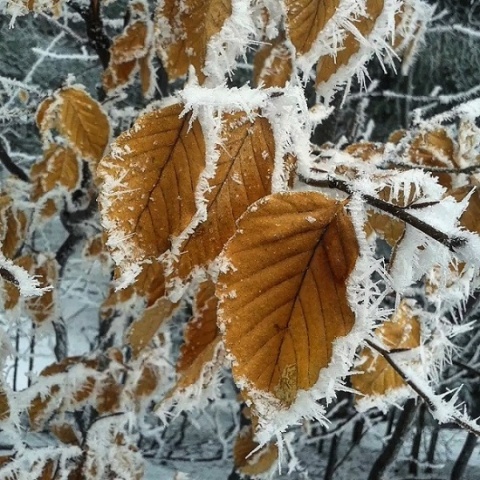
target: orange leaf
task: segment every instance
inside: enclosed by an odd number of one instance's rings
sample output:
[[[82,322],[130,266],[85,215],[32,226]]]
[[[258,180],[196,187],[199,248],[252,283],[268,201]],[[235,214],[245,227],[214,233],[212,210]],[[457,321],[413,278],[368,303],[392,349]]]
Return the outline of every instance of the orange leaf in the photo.
[[[28,224],[28,220],[25,212],[16,207],[10,196],[6,195],[0,195],[0,231],[1,251],[7,258],[14,259],[23,243],[26,235]]]
[[[197,77],[201,80],[205,78],[202,70],[205,64],[209,42],[215,35],[219,33],[226,19],[232,15],[232,9],[231,0],[164,0],[156,11],[156,24],[157,50],[162,59],[171,81],[187,74],[190,64],[195,67]]]
[[[109,121],[100,104],[93,99],[90,95],[80,88],[74,86],[61,89],[54,93],[52,103],[46,100],[47,107],[40,110],[37,119],[43,129],[48,130],[54,128],[68,141],[70,146],[85,159],[96,162],[101,158],[109,140],[110,130]]]
[[[343,208],[344,204],[314,192],[296,192],[272,195],[254,204],[239,221],[237,232],[224,250],[224,255],[233,267],[227,272],[220,275],[217,295],[220,299],[219,313],[226,347],[234,357],[233,372],[235,380],[260,391],[268,393],[287,406],[293,403],[299,389],[309,390],[318,380],[321,369],[329,365],[335,340],[348,334],[354,323],[354,316],[347,299],[346,283],[358,257],[358,247],[353,227]]]
[[[287,31],[289,37],[296,49],[298,54],[305,54],[310,50],[327,23],[334,15],[341,0],[285,0]]]
[[[156,302],[145,310],[140,318],[134,320],[127,334],[127,341],[131,347],[133,356],[136,357],[151,343],[160,328],[167,320],[173,316],[178,308],[178,304],[171,303],[166,297],[160,297]]]
[[[353,387],[362,394],[368,396],[376,396],[383,395],[405,386],[405,382],[383,357],[373,352],[367,347],[359,354],[365,361],[356,369],[363,373],[351,377]],[[375,331],[376,336],[383,342],[388,349],[412,349],[420,345],[420,324],[418,318],[413,316],[411,309],[405,302],[402,302],[394,316]]]
[[[69,192],[73,192],[78,186],[81,174],[79,162],[73,150],[67,147],[62,147],[53,143],[44,153],[44,159],[40,162],[33,165],[31,169],[31,177],[33,184],[33,188],[31,194],[32,201],[36,202],[42,197],[56,188],[61,187],[65,188]]]
[[[263,84],[263,88],[278,87],[284,87],[288,81],[290,81],[293,70],[291,54],[285,42],[284,38],[280,37],[261,47],[257,52],[254,59],[254,64],[253,79],[256,86]]]
[[[111,240],[108,245],[123,259],[127,254],[127,259],[136,262],[145,258],[155,259],[166,251],[170,246],[170,237],[181,233],[190,222],[196,212],[195,191],[198,179],[205,166],[205,148],[202,130],[199,122],[194,120],[190,129],[191,114],[180,117],[184,105],[175,104],[143,115],[136,121],[132,129],[120,136],[113,145],[111,155],[104,158],[99,164],[98,173],[102,181],[100,201],[104,225]]]
[[[236,439],[233,451],[234,462],[236,470],[243,475],[248,476],[254,476],[264,474],[270,471],[276,465],[278,457],[278,448],[276,444],[272,443],[268,443],[251,455],[250,454],[258,447],[258,443],[253,439],[253,427],[250,425],[243,428],[239,433]]]
[[[324,83],[327,83],[339,70],[343,66],[347,65],[352,57],[360,50],[361,44],[357,37],[351,32],[347,32],[345,36],[342,48],[337,51],[334,55],[328,55],[321,58],[317,64],[317,76],[316,81],[317,87]],[[378,18],[382,12],[384,7],[384,0],[366,0],[366,10],[367,16],[359,17],[357,20],[352,22],[363,37],[367,38],[372,31]]]
[[[184,343],[181,348],[180,357],[177,364],[177,371],[181,373],[187,370],[193,364],[195,360],[218,336],[217,319],[217,299],[215,295],[215,284],[209,280],[201,284],[197,292],[193,306],[193,317],[188,323],[184,333]]]
[[[220,150],[220,156],[214,177],[210,180],[205,197],[208,216],[184,242],[180,247],[180,254],[173,270],[172,277],[179,277],[183,280],[187,279],[197,266],[206,266],[218,256],[225,244],[237,230],[236,221],[249,205],[271,192],[271,181],[274,167],[275,145],[272,129],[267,119],[258,116],[252,121],[243,112],[226,115],[221,136],[223,140]]]

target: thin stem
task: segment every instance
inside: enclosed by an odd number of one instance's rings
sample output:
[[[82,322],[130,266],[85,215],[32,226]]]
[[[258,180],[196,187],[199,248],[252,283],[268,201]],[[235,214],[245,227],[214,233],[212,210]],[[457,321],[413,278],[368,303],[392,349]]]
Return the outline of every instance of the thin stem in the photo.
[[[469,460],[472,454],[477,443],[478,439],[476,435],[472,433],[468,433],[466,440],[452,470],[451,476],[451,480],[460,480],[463,476],[465,472]]]

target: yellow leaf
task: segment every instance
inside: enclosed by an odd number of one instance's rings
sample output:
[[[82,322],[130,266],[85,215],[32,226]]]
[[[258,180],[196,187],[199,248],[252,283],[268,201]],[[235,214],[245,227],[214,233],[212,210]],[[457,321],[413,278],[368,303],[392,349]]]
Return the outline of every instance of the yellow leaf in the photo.
[[[258,450],[252,455],[250,455],[258,446],[253,437],[253,427],[250,425],[243,428],[239,433],[236,439],[233,451],[234,462],[236,470],[243,475],[248,476],[254,476],[263,474],[268,472],[276,465],[278,457],[278,448],[276,444],[272,443],[268,443]]]
[[[186,371],[195,361],[198,356],[213,342],[217,339],[218,334],[217,321],[217,299],[215,295],[215,284],[209,280],[201,284],[197,292],[193,306],[193,317],[188,323],[184,333],[184,343],[181,348],[180,357],[177,364],[177,371],[181,373]]]
[[[300,389],[308,390],[317,382],[321,369],[329,365],[335,340],[348,334],[354,324],[354,316],[347,299],[346,283],[358,257],[358,247],[353,227],[343,208],[344,204],[314,192],[297,192],[272,195],[254,204],[239,221],[237,232],[224,250],[225,258],[233,265],[229,271],[220,275],[217,295],[220,299],[219,313],[226,347],[234,357],[233,372],[235,380],[245,382],[256,390],[268,393],[287,406],[293,403]]]
[[[376,396],[383,395],[405,386],[403,379],[399,375],[382,356],[372,352],[368,347],[361,352],[360,357],[364,359],[363,363],[356,369],[363,373],[351,377],[352,385],[357,391],[366,396]],[[413,315],[411,309],[406,302],[402,302],[394,316],[380,327],[376,329],[375,334],[389,350],[394,349],[412,349],[420,345],[420,324],[418,318]]]
[[[110,134],[110,128],[108,118],[104,112],[100,104],[93,99],[88,93],[76,87],[67,87],[54,93],[55,101],[54,107],[56,115],[55,127],[59,132],[69,143],[71,147],[87,160],[97,162],[101,158],[108,143]]]
[[[342,47],[333,55],[328,55],[321,58],[317,64],[317,75],[316,82],[317,86],[327,82],[336,74],[341,67],[348,64],[350,60],[360,49],[361,43],[353,33],[347,31]],[[366,0],[366,10],[367,16],[360,17],[355,21],[352,22],[363,37],[367,38],[372,31],[378,18],[382,12],[384,7],[384,0]]]
[[[305,54],[309,51],[329,20],[333,17],[341,0],[285,0],[286,12],[287,34],[295,47],[298,54]]]
[[[115,245],[110,244],[114,253],[119,250],[123,256],[128,253],[129,260],[155,259],[169,249],[171,236],[179,235],[188,225],[196,211],[195,196],[196,184],[205,165],[205,148],[202,130],[198,120],[194,120],[190,129],[191,114],[179,118],[184,105],[176,104],[143,115],[136,121],[132,129],[120,136],[112,146],[112,154],[102,159],[97,172],[102,182],[100,199],[103,222],[109,237],[113,236],[117,239]],[[125,240],[118,242],[120,235]]]
[[[202,70],[205,64],[209,42],[215,35],[219,33],[226,19],[232,15],[232,9],[231,0],[164,0],[156,11],[156,28],[157,51],[162,59],[170,80],[172,81],[187,74],[190,64],[195,67],[197,77],[202,81],[205,77]]]
[[[254,60],[254,64],[253,79],[256,86],[263,84],[263,88],[278,87],[283,87],[290,81],[293,70],[291,54],[287,46],[283,37],[279,37],[271,42],[264,45],[257,51]]]
[[[225,244],[237,229],[236,222],[249,205],[271,192],[271,181],[274,167],[275,145],[272,129],[267,119],[260,117],[251,120],[243,113],[226,115],[221,136],[223,140],[215,175],[210,181],[205,196],[208,216],[184,242],[180,247],[180,254],[171,274],[173,278],[178,277],[184,280],[190,276],[195,267],[207,265],[218,256]]]

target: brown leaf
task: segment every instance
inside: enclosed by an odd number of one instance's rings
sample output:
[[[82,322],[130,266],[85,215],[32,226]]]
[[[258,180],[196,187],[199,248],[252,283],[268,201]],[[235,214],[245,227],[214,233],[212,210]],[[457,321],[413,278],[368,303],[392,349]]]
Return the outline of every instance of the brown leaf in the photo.
[[[2,384],[1,386],[0,384],[0,422],[2,422],[8,419],[10,415],[10,405],[9,398],[5,389]]]
[[[32,320],[40,324],[52,318],[55,312],[55,301],[56,297],[54,289],[50,289],[41,296],[29,298],[25,300],[25,307]],[[36,277],[41,287],[55,286],[58,279],[58,265],[54,257],[37,256],[34,260],[33,268],[29,272]]]
[[[93,99],[89,94],[77,87],[66,87],[54,93],[55,103],[52,108],[55,112],[55,121],[54,126],[59,132],[69,143],[72,148],[80,154],[84,159],[96,162],[101,158],[108,143],[110,134],[110,128],[108,118],[104,112],[100,104]]]
[[[79,445],[78,437],[72,425],[65,423],[54,423],[50,426],[50,430],[62,443],[70,445]]]
[[[102,81],[105,91],[110,94],[119,88],[127,85],[133,82],[136,69],[138,64],[137,59],[122,63],[111,63],[102,75]]]
[[[283,37],[280,37],[264,45],[258,50],[255,56],[254,61],[253,80],[255,85],[263,84],[263,88],[278,87],[285,87],[286,83],[290,81],[293,70],[291,54],[287,46]]]
[[[138,59],[146,55],[148,48],[147,42],[148,24],[142,19],[140,19],[128,25],[121,34],[115,37],[110,48],[111,60],[110,58],[111,63],[119,64]]]
[[[168,73],[169,80],[172,81],[187,74],[190,64],[195,67],[197,77],[202,81],[205,77],[203,73],[209,42],[222,28],[226,19],[231,16],[232,12],[231,0],[164,0],[156,11],[156,29],[157,50]]]
[[[188,323],[184,333],[184,343],[181,348],[180,357],[177,364],[177,371],[180,373],[184,372],[194,363],[196,358],[213,342],[215,341],[218,335],[217,320],[217,306],[218,302],[215,293],[215,285],[210,279],[200,285],[194,300],[193,309],[193,317]]]
[[[160,328],[166,321],[172,317],[178,308],[178,304],[174,304],[165,297],[160,297],[155,303],[144,311],[141,317],[135,320],[127,333],[127,343],[131,346],[133,356],[136,357],[151,343]]]
[[[50,108],[55,102],[54,97],[47,97],[40,103],[37,109],[35,118],[36,122],[38,128],[42,134],[53,127],[54,123],[54,117],[53,113],[55,108]]]
[[[99,414],[102,415],[116,412],[120,407],[120,398],[122,389],[122,385],[117,382],[111,375],[107,374],[107,375],[99,386],[98,394],[96,400],[96,408]]]
[[[142,397],[149,397],[154,393],[157,388],[159,380],[159,373],[158,369],[155,365],[145,362],[141,368],[140,374],[134,385],[133,392],[134,398],[138,399]]]
[[[236,439],[233,451],[234,462],[236,470],[241,474],[247,476],[254,476],[263,474],[271,470],[276,463],[278,458],[278,448],[276,444],[271,442],[265,445],[259,450],[257,450],[253,455],[249,455],[258,447],[258,443],[254,440],[253,435],[254,429],[250,425],[243,428],[239,433]]]
[[[4,284],[4,309],[9,310],[13,309],[19,304],[20,296],[20,292],[17,285],[7,281]],[[14,260],[15,264],[23,268],[29,273],[33,268],[33,258],[30,256],[21,256]]]
[[[258,116],[252,121],[243,113],[226,115],[222,135],[223,140],[215,175],[210,181],[205,196],[207,203],[206,207],[208,215],[206,220],[198,226],[180,247],[180,254],[173,270],[172,277],[178,277],[185,281],[196,267],[207,265],[217,257],[225,244],[237,230],[236,221],[249,205],[271,192],[271,181],[274,167],[275,145],[272,129],[267,119]]]
[[[469,231],[480,234],[480,193],[477,187],[471,195],[467,207],[460,218],[460,224]],[[452,196],[458,201],[462,201],[471,191],[473,187],[465,186],[454,190],[449,194]]]
[[[296,49],[298,54],[304,54],[309,51],[329,20],[333,17],[341,0],[285,0],[287,31],[289,37]]]
[[[33,165],[30,174],[33,186],[31,194],[32,201],[36,202],[46,194],[59,187],[63,187],[69,192],[73,192],[78,186],[81,174],[80,165],[75,153],[72,149],[53,144],[44,153],[44,157],[42,161]]]
[[[342,48],[337,51],[334,55],[328,55],[321,58],[317,64],[317,75],[316,82],[317,86],[327,82],[336,74],[341,67],[348,64],[350,60],[360,49],[361,43],[353,33],[347,32],[345,36]],[[366,10],[367,16],[363,16],[352,22],[363,37],[367,38],[372,31],[378,18],[382,12],[384,7],[384,0],[366,0]]]
[[[0,231],[1,251],[7,258],[14,259],[22,245],[25,239],[28,226],[28,219],[26,213],[17,207],[10,196],[3,194],[5,195],[0,195]]]
[[[252,388],[269,393],[287,406],[294,402],[299,389],[308,390],[317,382],[321,369],[327,366],[331,360],[334,340],[349,333],[354,323],[354,317],[347,300],[346,283],[358,257],[358,247],[353,227],[343,208],[344,204],[314,192],[297,192],[272,195],[254,204],[239,221],[237,232],[224,250],[224,255],[233,267],[227,272],[220,275],[217,295],[220,299],[219,313],[223,328],[225,345],[234,357],[233,371],[234,379],[248,381]]]
[[[356,369],[363,373],[351,377],[353,387],[362,394],[368,396],[372,396],[385,395],[393,390],[406,386],[403,380],[400,376],[388,363],[382,356],[372,352],[368,347],[362,351],[360,356],[366,360]],[[381,340],[388,349],[412,349],[420,345],[420,324],[418,318],[413,315],[410,307],[403,301],[394,316],[375,331],[376,336]]]
[[[190,129],[191,114],[179,118],[184,105],[176,104],[143,115],[134,124],[133,128],[119,137],[112,148],[113,153],[102,160],[99,165],[98,174],[102,182],[101,189],[101,211],[108,235],[116,237],[116,243],[113,247],[113,251],[120,251],[123,256],[126,252],[135,263],[144,258],[156,259],[170,247],[170,237],[181,233],[190,222],[196,212],[195,191],[198,179],[205,166],[205,148],[202,130],[198,120],[194,120]],[[129,239],[118,242],[119,236]]]

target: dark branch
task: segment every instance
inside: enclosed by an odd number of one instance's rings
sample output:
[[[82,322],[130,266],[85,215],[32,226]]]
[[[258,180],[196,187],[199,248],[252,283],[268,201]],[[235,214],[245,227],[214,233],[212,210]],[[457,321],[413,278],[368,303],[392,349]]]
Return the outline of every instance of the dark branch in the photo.
[[[452,237],[421,220],[400,207],[384,201],[370,195],[362,194],[362,198],[370,205],[389,214],[390,215],[399,219],[410,225],[435,240],[447,247],[450,251],[455,252],[466,243],[466,239],[461,237]],[[332,188],[340,190],[350,195],[356,191],[346,182],[342,180],[333,177],[329,177],[325,180],[318,180],[300,177],[301,181],[309,185],[326,188]]]
[[[19,285],[18,281],[14,275],[8,270],[2,267],[0,267],[0,277],[1,277],[5,280],[17,286]]]
[[[389,351],[369,340],[365,342],[374,350],[383,356],[383,357],[405,382],[425,402],[432,414],[436,412],[437,408],[432,400],[426,392],[412,380],[408,376],[402,369],[393,359]],[[452,415],[451,420],[458,425],[469,432],[477,436],[480,436],[480,428],[475,428],[462,419],[459,415]]]
[[[20,167],[16,165],[8,154],[4,147],[0,143],[0,160],[4,167],[12,174],[21,180],[25,182],[31,182],[28,176]]]
[[[88,8],[80,5],[72,1],[68,2],[73,10],[80,14],[86,25],[86,31],[90,46],[94,49],[98,56],[103,68],[106,69],[108,66],[110,58],[110,54],[109,49],[111,42],[109,38],[105,33],[102,19],[100,13],[100,0],[90,0],[90,4]]]

